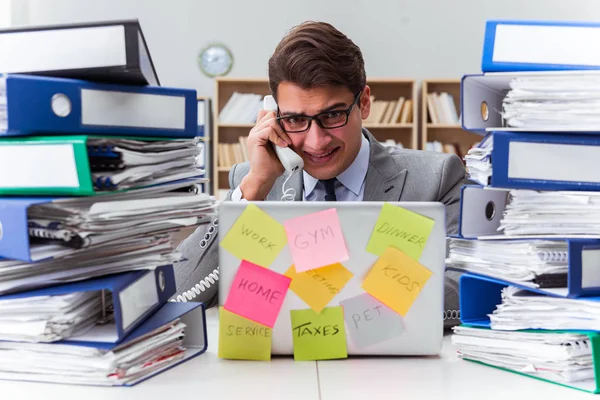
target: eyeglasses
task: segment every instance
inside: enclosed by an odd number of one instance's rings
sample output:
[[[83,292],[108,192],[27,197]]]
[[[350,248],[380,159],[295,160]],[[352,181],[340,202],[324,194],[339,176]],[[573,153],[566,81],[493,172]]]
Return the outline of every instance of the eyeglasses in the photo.
[[[309,130],[311,126],[312,120],[315,120],[320,127],[324,129],[331,129],[343,127],[348,123],[349,116],[360,97],[362,90],[355,97],[350,107],[344,110],[332,110],[323,112],[314,116],[301,115],[279,116],[277,118],[278,123],[286,133],[301,133]]]

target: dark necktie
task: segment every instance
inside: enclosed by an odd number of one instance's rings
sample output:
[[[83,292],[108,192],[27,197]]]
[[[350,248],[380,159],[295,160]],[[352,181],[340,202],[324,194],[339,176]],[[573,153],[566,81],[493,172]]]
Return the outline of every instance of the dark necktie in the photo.
[[[325,198],[326,201],[337,201],[334,188],[335,184],[336,178],[331,178],[333,179],[321,180],[325,188],[326,193]]]

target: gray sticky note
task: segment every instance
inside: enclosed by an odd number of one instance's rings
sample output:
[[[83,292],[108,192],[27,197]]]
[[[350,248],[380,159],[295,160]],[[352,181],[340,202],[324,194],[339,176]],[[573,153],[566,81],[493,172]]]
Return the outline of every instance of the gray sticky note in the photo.
[[[370,346],[400,335],[404,332],[404,326],[402,317],[391,309],[380,302],[368,293],[364,293],[339,302],[343,309],[348,332],[354,344],[359,348]]]

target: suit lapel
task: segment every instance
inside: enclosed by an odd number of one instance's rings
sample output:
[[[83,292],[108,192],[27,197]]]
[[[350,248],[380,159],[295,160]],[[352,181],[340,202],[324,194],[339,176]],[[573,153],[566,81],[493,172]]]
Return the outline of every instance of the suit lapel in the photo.
[[[404,186],[407,170],[400,168],[389,154],[387,149],[374,138],[369,131],[363,128],[363,132],[370,142],[370,159],[365,182],[365,187],[363,201],[399,201]]]

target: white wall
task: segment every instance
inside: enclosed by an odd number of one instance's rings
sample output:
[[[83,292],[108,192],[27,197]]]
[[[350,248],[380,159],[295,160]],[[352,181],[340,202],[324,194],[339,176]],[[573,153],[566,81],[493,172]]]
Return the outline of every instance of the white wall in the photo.
[[[10,27],[11,25],[11,1],[9,0],[0,0],[0,29]]]
[[[196,64],[196,57],[202,47],[214,40],[225,42],[234,52],[235,64],[230,76],[266,76],[267,61],[276,44],[290,27],[305,20],[321,20],[330,22],[356,42],[363,49],[368,77],[446,78],[457,78],[465,74],[479,71],[484,24],[487,19],[500,18],[600,21],[600,0],[452,0],[235,0],[12,0],[12,4],[19,3],[19,10],[13,17],[13,25],[32,25],[128,18],[139,18],[162,83],[166,85],[196,88],[200,95],[213,95],[215,82],[203,76]]]

